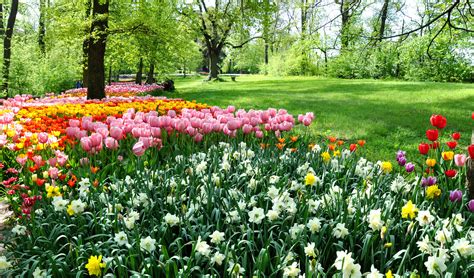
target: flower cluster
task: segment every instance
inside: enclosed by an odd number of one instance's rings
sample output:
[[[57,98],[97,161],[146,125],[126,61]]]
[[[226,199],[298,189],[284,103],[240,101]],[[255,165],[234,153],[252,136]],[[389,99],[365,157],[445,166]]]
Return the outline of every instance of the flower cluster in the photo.
[[[105,92],[107,97],[118,97],[116,96],[125,97],[129,97],[149,94],[154,92],[163,90],[163,86],[155,84],[149,85],[142,85],[129,82],[123,82],[119,83],[113,83],[110,85],[105,86]],[[79,88],[75,89],[71,89],[66,91],[62,94],[56,97],[62,98],[65,97],[85,97],[87,94],[87,88]]]

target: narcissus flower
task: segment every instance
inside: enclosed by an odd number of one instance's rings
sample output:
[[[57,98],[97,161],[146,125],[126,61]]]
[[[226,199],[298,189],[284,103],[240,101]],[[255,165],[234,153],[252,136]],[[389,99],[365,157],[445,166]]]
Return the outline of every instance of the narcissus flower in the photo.
[[[438,186],[438,185],[434,184],[436,185],[428,186],[426,189],[426,198],[429,199],[434,199],[435,197],[439,197],[441,195],[441,191]]]
[[[93,275],[100,276],[101,274],[101,269],[106,267],[106,264],[102,262],[102,255],[98,255],[100,256],[90,256],[89,260],[88,258],[88,262],[85,266],[89,273],[89,275]]]
[[[50,198],[54,197],[61,196],[61,194],[59,190],[59,187],[57,186],[46,186],[47,197]]]
[[[383,172],[387,174],[391,172],[393,168],[391,162],[386,161],[381,163],[381,168]]]
[[[409,200],[402,208],[401,214],[402,218],[408,218],[412,219],[415,218],[417,211],[418,213],[418,208],[413,204],[411,200]]]
[[[322,158],[325,163],[328,163],[331,159],[331,157],[329,153],[327,152],[323,152],[321,155]]]
[[[316,182],[316,178],[314,174],[312,173],[308,173],[305,178],[305,185],[311,185],[311,186],[315,184]]]

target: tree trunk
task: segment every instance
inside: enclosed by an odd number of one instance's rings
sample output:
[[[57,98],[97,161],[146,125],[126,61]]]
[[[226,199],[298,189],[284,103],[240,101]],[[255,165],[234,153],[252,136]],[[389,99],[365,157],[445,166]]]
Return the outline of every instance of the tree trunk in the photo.
[[[18,10],[18,6],[19,0],[12,0],[10,12],[7,23],[7,27],[5,33],[4,41],[3,64],[3,76],[2,91],[5,92],[7,97],[8,97],[9,73],[10,68],[11,48],[11,42],[13,34],[13,30],[15,23]]]
[[[109,0],[93,0],[93,19],[91,29],[91,34],[92,36],[89,43],[88,60],[88,90],[87,99],[100,99],[105,98],[105,67],[104,62],[106,46],[108,22]]]
[[[350,16],[349,12],[350,6],[350,1],[348,0],[344,0],[346,1],[341,1],[340,5],[341,21],[341,51],[345,49],[349,46],[349,24]]]
[[[264,61],[265,65],[268,65],[269,59],[269,54],[268,56],[269,52],[268,54],[269,50],[269,45],[265,40],[264,53]]]
[[[388,10],[389,0],[384,0],[384,4],[381,11],[381,18],[379,34],[379,41],[382,41],[385,31],[386,22]]]
[[[83,41],[82,50],[83,54],[82,67],[82,79],[83,87],[87,88],[88,86],[88,61],[89,49],[91,26],[87,26],[84,31],[85,32],[85,36]],[[89,20],[91,12],[92,6],[91,0],[87,0],[85,4],[86,5],[85,16],[84,20],[87,22]]]
[[[155,83],[154,80],[154,63],[150,63],[150,66],[149,71],[147,77],[146,84],[151,84]]]
[[[4,18],[3,9],[3,5],[4,4],[0,3],[0,37],[4,38],[3,37],[5,32],[4,27]]]
[[[40,9],[39,22],[39,26],[38,43],[40,50],[43,55],[45,55],[45,43],[44,39],[46,30],[45,29],[45,0],[40,0],[40,4],[39,11]]]
[[[142,82],[143,65],[143,58],[140,58],[138,70],[136,76],[135,83],[137,84],[141,84]]]
[[[209,73],[208,80],[217,79],[218,77],[219,70],[218,69],[218,65],[220,53],[220,49],[215,48],[211,48],[210,50],[209,48]]]

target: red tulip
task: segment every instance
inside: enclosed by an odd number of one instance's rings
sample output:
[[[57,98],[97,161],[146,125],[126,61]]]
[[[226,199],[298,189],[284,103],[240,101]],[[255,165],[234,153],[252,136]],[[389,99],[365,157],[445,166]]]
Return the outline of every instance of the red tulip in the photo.
[[[442,129],[446,126],[447,122],[446,118],[441,115],[432,115],[430,119],[431,124],[433,127],[437,127],[438,129]]]
[[[468,146],[468,152],[471,159],[474,159],[474,144],[470,144],[472,145]]]
[[[440,145],[439,142],[435,142],[437,141],[433,142],[434,143],[430,144],[430,148],[435,149],[439,148]]]
[[[418,147],[420,154],[424,155],[428,154],[430,146],[428,144],[424,143],[420,143]]]
[[[457,142],[455,141],[450,141],[446,143],[449,148],[452,149],[456,148],[457,144]]]
[[[357,144],[350,144],[350,151],[353,152],[357,149]]]
[[[437,140],[439,135],[438,136],[438,131],[437,129],[433,129],[431,130],[427,130],[426,133],[427,139],[434,142],[435,141]]]
[[[456,132],[452,134],[452,139],[457,141],[458,140],[461,138],[461,134],[458,132]]]
[[[452,178],[456,176],[457,172],[456,170],[452,169],[448,170],[446,170],[445,173],[446,176],[450,178]]]

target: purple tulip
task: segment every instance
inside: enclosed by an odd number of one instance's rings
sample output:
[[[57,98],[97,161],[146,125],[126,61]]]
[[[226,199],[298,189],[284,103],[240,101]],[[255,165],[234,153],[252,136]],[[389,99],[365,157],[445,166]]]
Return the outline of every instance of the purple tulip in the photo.
[[[430,177],[425,178],[424,176],[422,179],[422,185],[423,187],[430,186],[436,184],[437,180],[436,177],[428,176]]]
[[[406,152],[401,150],[400,149],[397,153],[397,161],[399,158],[403,158],[401,157],[405,158]]]
[[[458,202],[462,201],[462,195],[463,195],[461,190],[453,190],[455,191],[450,191],[450,193],[449,198],[451,202]]]
[[[415,165],[414,164],[410,162],[411,163],[407,163],[405,166],[406,171],[409,173],[413,172],[415,168]]]
[[[397,158],[398,163],[400,166],[404,166],[406,163],[407,162],[405,157],[401,157]]]
[[[469,201],[468,204],[468,209],[472,212],[474,212],[474,199],[473,199]]]

